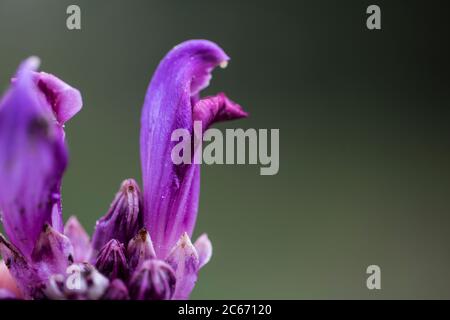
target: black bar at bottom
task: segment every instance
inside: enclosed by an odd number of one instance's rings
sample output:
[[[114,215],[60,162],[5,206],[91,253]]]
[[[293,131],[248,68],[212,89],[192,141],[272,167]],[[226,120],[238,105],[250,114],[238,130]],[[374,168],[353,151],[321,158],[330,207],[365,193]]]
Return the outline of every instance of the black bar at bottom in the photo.
[[[309,300],[294,301],[274,300],[216,300],[210,301],[194,300],[192,301],[0,301],[0,309],[4,315],[8,310],[16,317],[26,314],[35,313],[36,317],[56,318],[62,320],[68,316],[75,317],[102,320],[113,318],[128,320],[134,320],[136,316],[140,319],[239,319],[243,318],[272,319],[282,316],[297,319],[311,319],[311,315],[316,316],[325,316],[333,318],[337,316],[354,317],[359,319],[374,318],[382,319],[386,317],[399,316],[403,318],[409,314],[428,318],[435,312],[445,313],[450,306],[450,301],[381,301],[363,300],[359,301]]]

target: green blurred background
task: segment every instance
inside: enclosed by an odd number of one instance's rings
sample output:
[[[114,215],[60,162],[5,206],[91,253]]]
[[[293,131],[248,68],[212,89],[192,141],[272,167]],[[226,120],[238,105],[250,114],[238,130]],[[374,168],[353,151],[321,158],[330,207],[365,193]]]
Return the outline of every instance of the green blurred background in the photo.
[[[201,200],[196,235],[207,231],[214,245],[214,258],[202,272],[192,297],[209,299],[232,298],[340,299],[355,298],[450,298],[450,143],[448,18],[443,1],[375,1],[382,9],[382,31],[368,31],[365,25],[368,1],[213,1],[209,0],[155,1],[44,1],[0,0],[0,86],[3,92],[19,62],[31,54],[42,58],[42,70],[55,74],[82,91],[85,108],[66,127],[71,160],[63,185],[64,217],[76,214],[90,233],[96,220],[105,213],[122,180],[131,176],[140,181],[139,137],[140,110],[148,83],[160,59],[177,43],[192,38],[210,39],[220,44],[233,60],[226,70],[217,70],[207,94],[223,91],[249,111],[252,117],[218,127],[280,128],[280,172],[274,176],[260,176],[258,165],[203,166]],[[82,31],[66,30],[66,9],[69,4],[79,4],[82,12]],[[382,272],[382,290],[369,291],[366,287],[366,266],[378,264]]]

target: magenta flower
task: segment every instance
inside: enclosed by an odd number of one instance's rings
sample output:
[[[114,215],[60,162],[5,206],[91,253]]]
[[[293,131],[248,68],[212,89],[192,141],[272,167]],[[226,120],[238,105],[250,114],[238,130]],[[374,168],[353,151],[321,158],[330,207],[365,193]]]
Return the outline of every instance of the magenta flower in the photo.
[[[216,44],[203,40],[193,40],[182,43],[171,50],[158,66],[146,94],[141,121],[141,155],[143,179],[143,193],[133,179],[123,181],[108,212],[97,221],[92,241],[74,216],[63,225],[61,199],[61,182],[68,160],[67,148],[64,139],[64,124],[81,109],[82,100],[79,92],[54,76],[37,70],[39,63],[38,58],[30,58],[21,64],[11,85],[0,103],[0,212],[7,239],[0,234],[0,253],[9,272],[0,263],[0,298],[51,299],[187,299],[194,287],[199,271],[211,258],[212,245],[205,233],[192,244],[191,239],[197,213],[200,188],[200,167],[196,164],[174,164],[171,159],[171,151],[176,142],[171,142],[171,134],[176,129],[193,130],[193,120],[200,121],[205,128],[218,121],[246,117],[245,111],[222,93],[212,97],[200,98],[200,91],[208,86],[212,70],[219,65],[224,66],[229,58]]]

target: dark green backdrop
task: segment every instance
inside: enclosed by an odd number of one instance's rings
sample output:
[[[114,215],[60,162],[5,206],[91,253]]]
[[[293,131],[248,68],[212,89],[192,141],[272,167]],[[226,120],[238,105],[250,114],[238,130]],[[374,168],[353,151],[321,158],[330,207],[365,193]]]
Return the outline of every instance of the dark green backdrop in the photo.
[[[38,55],[42,60],[42,69],[55,74],[82,91],[85,109],[66,127],[72,161],[63,185],[64,217],[76,214],[91,233],[97,217],[105,213],[121,181],[130,176],[140,180],[139,139],[140,110],[147,85],[160,58],[176,44],[190,38],[204,38],[218,42],[233,59],[226,70],[218,70],[207,93],[224,91],[252,114],[249,119],[227,124],[219,127],[280,128],[280,173],[275,176],[260,176],[257,166],[211,166],[203,168],[201,202],[196,234],[207,231],[213,241],[214,257],[202,273],[192,298],[450,298],[450,247],[449,56],[446,12],[439,1],[375,1],[382,8],[382,31],[368,31],[365,26],[367,1],[213,1],[209,0],[175,1],[44,1],[0,0],[0,87],[4,90],[17,65],[27,56]],[[68,31],[65,26],[66,6],[77,3],[82,9],[82,31]],[[365,285],[366,266],[378,264],[382,271],[382,291],[368,291]]]

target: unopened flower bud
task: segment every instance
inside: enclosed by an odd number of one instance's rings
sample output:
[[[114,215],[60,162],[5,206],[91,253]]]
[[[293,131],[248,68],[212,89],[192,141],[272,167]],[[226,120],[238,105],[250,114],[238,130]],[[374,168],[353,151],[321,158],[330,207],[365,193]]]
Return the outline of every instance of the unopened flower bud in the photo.
[[[176,281],[174,272],[170,266],[163,261],[155,259],[144,261],[141,266],[134,274],[129,284],[130,295],[132,299],[141,300],[169,300],[173,295],[175,288]]]
[[[125,250],[124,245],[120,243],[116,240],[112,239],[101,249],[98,255],[96,263],[96,267],[99,271],[110,279],[120,278],[122,279],[126,279],[128,274],[128,268],[125,254]]]
[[[98,252],[110,239],[116,239],[122,243],[127,244],[130,239],[135,236],[142,224],[140,216],[141,198],[139,187],[133,179],[128,179],[123,182],[108,212],[105,216],[98,220],[96,225],[92,243],[94,250]]]
[[[129,243],[127,249],[128,264],[131,271],[133,271],[137,269],[141,266],[143,262],[147,260],[156,258],[155,251],[149,234],[144,227],[138,233]]]
[[[129,299],[129,295],[128,290],[126,286],[123,281],[119,279],[116,279],[111,282],[102,299],[105,300],[127,300]]]

